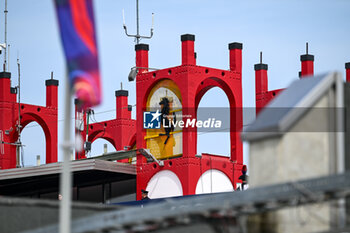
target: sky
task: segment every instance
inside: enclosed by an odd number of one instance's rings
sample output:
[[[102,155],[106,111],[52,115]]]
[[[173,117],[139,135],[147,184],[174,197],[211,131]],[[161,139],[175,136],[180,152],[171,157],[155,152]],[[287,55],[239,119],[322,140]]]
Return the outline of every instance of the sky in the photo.
[[[164,68],[181,65],[181,48],[180,35],[188,33],[196,35],[195,47],[198,65],[224,69],[229,68],[228,42],[243,42],[243,69],[242,73],[243,107],[255,107],[254,64],[259,63],[259,52],[263,50],[263,62],[269,64],[269,90],[287,87],[297,77],[300,67],[300,55],[305,53],[305,43],[309,41],[309,53],[315,55],[315,74],[337,70],[345,75],[344,63],[350,61],[350,32],[348,28],[350,1],[344,0],[287,0],[283,1],[271,0],[251,0],[245,1],[223,0],[139,0],[141,35],[148,35],[152,21],[151,14],[155,13],[154,37],[140,42],[150,44],[149,67]],[[17,85],[17,71],[16,60],[18,55],[21,65],[21,99],[23,103],[45,105],[45,80],[50,78],[50,72],[54,71],[54,78],[59,80],[59,145],[62,141],[65,73],[65,66],[63,52],[59,37],[53,0],[9,0],[8,5],[8,44],[10,44],[10,72],[12,72],[12,86]],[[114,91],[120,89],[120,82],[129,92],[129,104],[136,104],[135,82],[128,82],[127,77],[130,70],[135,64],[134,40],[125,35],[122,25],[122,10],[124,10],[129,33],[136,33],[136,0],[95,0],[94,5],[102,80],[103,96],[103,103],[95,109],[95,118],[99,121],[115,118],[115,98]],[[35,164],[36,155],[41,155],[41,162],[45,162],[45,138],[42,129],[34,122],[23,129],[22,137],[24,145],[24,165],[30,166]],[[229,133],[217,133],[199,135],[198,152],[208,152],[225,155],[229,153]],[[201,100],[200,107],[229,107],[227,98],[221,89],[213,88]],[[4,0],[0,0],[0,43],[4,42]],[[93,145],[92,155],[101,154],[105,140],[97,140]],[[247,164],[248,146],[244,145],[245,161]],[[108,151],[114,151],[110,143]],[[59,149],[59,161],[62,155],[61,149]],[[135,107],[132,114],[135,118]],[[3,61],[3,53],[0,60]]]

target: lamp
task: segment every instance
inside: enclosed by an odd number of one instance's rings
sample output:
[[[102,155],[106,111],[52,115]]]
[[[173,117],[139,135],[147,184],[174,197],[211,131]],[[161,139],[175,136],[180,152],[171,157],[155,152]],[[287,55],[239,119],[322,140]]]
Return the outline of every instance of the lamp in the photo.
[[[128,80],[129,82],[134,81],[138,72],[137,68],[136,67],[132,67],[134,68],[131,68],[131,70],[128,76]]]
[[[132,67],[130,72],[128,76],[128,81],[131,82],[135,80],[137,74],[139,69],[144,69],[153,70],[155,71],[159,69],[147,67]]]

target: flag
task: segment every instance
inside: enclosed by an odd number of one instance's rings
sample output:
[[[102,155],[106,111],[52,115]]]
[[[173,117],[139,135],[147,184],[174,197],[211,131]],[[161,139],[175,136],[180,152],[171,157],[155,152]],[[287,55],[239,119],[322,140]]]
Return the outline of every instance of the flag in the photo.
[[[79,107],[85,109],[97,105],[101,102],[101,87],[100,74],[98,60],[98,54],[92,0],[55,0],[55,4],[63,47],[65,54],[69,77],[70,86],[73,90],[77,98],[81,104]]]

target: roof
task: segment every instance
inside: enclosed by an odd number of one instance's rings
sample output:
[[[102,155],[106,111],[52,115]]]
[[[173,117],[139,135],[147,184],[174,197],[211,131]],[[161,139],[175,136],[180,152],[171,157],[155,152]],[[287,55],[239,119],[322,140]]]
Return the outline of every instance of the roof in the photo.
[[[51,163],[38,166],[0,170],[0,195],[14,195],[12,194],[20,195],[33,192],[48,191],[55,191],[58,187],[59,176],[61,172],[61,162],[57,163]],[[89,185],[100,184],[104,182],[109,182],[132,179],[135,179],[136,175],[136,166],[128,164],[94,159],[86,159],[82,160],[71,161],[71,170],[73,174],[74,185]]]
[[[329,73],[307,78],[303,78],[295,81],[286,89],[283,91],[275,98],[262,110],[253,123],[243,129],[241,136],[242,140],[251,141],[274,136],[278,136],[289,130],[327,91],[333,85],[338,82],[342,82],[341,74],[334,72]],[[341,89],[344,86],[340,85]]]

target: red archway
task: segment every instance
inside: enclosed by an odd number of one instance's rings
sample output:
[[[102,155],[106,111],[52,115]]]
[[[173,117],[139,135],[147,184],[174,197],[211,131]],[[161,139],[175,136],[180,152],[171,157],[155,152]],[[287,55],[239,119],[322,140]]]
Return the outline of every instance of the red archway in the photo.
[[[243,164],[242,147],[242,142],[240,141],[239,132],[242,127],[242,83],[241,79],[242,59],[242,44],[238,43],[232,43],[229,45],[230,55],[230,70],[222,70],[199,66],[196,65],[196,58],[194,50],[194,35],[181,35],[182,47],[182,65],[155,71],[148,72],[148,54],[149,46],[145,44],[139,44],[135,46],[136,54],[136,66],[141,67],[136,78],[137,108],[137,117],[136,122],[137,132],[137,137],[136,141],[138,149],[147,148],[146,137],[146,131],[143,127],[143,113],[146,109],[146,102],[151,89],[161,80],[168,79],[174,82],[178,87],[181,93],[182,112],[184,120],[196,118],[196,113],[199,102],[203,95],[212,87],[220,87],[226,94],[230,103],[231,141],[231,159],[214,155],[204,154],[200,157],[196,156],[197,150],[197,132],[191,128],[182,128],[182,156],[180,157],[163,160],[164,166],[159,166],[156,162],[148,163],[146,159],[140,154],[137,155],[137,197],[139,200],[141,189],[145,189],[153,176],[159,172],[166,170],[171,170],[181,181],[183,193],[185,195],[195,194],[195,190],[197,182],[202,173],[209,169],[216,169],[221,171],[228,176],[234,187],[241,172],[241,168]]]
[[[50,163],[57,162],[57,144],[58,102],[58,87],[59,83],[58,80],[50,79],[45,81],[46,89],[46,106],[42,106],[26,104],[20,104],[20,110],[21,114],[20,116],[21,130],[28,124],[32,122],[37,122],[42,128],[44,132],[46,141],[46,163]],[[16,129],[18,124],[18,108],[19,106],[16,100],[17,89],[11,87],[11,73],[5,72],[0,72],[0,132],[3,137],[4,143],[1,144],[3,154],[0,158],[0,169],[16,168],[16,145],[14,145],[18,137],[18,133]]]

